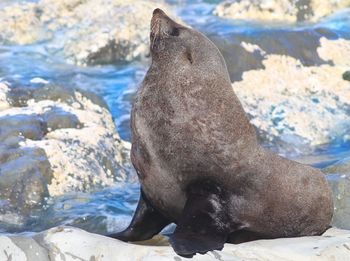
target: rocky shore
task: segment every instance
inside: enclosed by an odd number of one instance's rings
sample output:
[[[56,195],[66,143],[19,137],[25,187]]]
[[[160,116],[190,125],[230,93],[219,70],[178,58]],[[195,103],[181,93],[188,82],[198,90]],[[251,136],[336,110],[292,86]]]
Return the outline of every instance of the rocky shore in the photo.
[[[264,144],[274,144],[274,148],[283,154],[297,153],[302,154],[310,153],[319,146],[336,142],[345,143],[349,141],[350,120],[348,110],[350,103],[350,82],[344,79],[344,75],[350,68],[350,61],[346,58],[350,56],[350,41],[344,39],[330,40],[321,37],[319,41],[320,46],[316,50],[318,57],[322,60],[323,64],[306,65],[300,60],[288,55],[275,54],[266,51],[257,44],[242,41],[241,45],[246,51],[261,56],[262,68],[247,70],[242,73],[242,79],[235,81],[232,85],[252,123],[257,129],[260,138]]]
[[[58,52],[62,54],[68,62],[80,65],[93,64],[104,64],[139,59],[148,55],[150,19],[155,6],[163,9],[170,13],[169,8],[164,2],[153,0],[149,1],[143,0],[139,1],[133,0],[126,1],[118,0],[75,0],[69,1],[41,0],[36,3],[20,3],[7,6],[0,10],[0,43],[7,44],[30,44],[42,42],[47,42],[47,50],[54,54]]]
[[[170,246],[165,236],[157,236],[151,240],[133,244],[126,243],[99,235],[89,233],[76,228],[66,227],[57,227],[36,235],[29,236],[17,235],[8,236],[4,235],[0,236],[0,260],[23,261],[29,261],[34,260],[38,261],[61,260],[71,261],[76,260],[104,260],[108,261],[117,260],[129,261],[140,260],[144,261],[149,260],[173,260],[178,261],[187,259],[176,255]],[[347,260],[350,254],[350,231],[342,230],[332,228],[327,231],[321,236],[294,238],[289,238],[270,240],[261,240],[235,245],[227,243],[222,251],[212,251],[204,255],[195,255],[192,260],[201,260],[206,261],[213,260],[261,260],[280,261],[284,260],[295,261]]]
[[[68,192],[89,192],[127,180],[131,169],[129,158],[129,144],[121,140],[116,132],[113,120],[104,102],[94,94],[49,84],[43,84],[39,87],[19,86],[10,86],[5,83],[0,83],[0,222],[16,227],[24,225],[27,217],[36,209],[43,208],[47,197],[61,195]]]
[[[214,11],[214,14],[223,17],[234,19],[263,20],[261,21],[280,21],[289,23],[309,21],[315,22],[337,11],[350,6],[350,0],[344,0],[329,1],[319,0],[303,0],[299,1],[291,0],[227,0],[218,4]]]
[[[102,65],[142,60],[148,56],[150,18],[155,7],[159,7],[171,14],[172,7],[162,1],[132,0],[41,0],[37,1],[3,1],[0,5],[0,44],[6,47],[0,50],[0,58],[17,59],[17,52],[33,53],[25,58],[27,64],[36,63],[36,55],[41,56],[42,67],[16,69],[18,63],[8,66],[4,62],[0,80],[0,223],[2,232],[39,231],[61,224],[70,224],[103,234],[127,223],[137,199],[138,187],[116,191],[106,190],[118,184],[122,187],[136,180],[129,158],[130,144],[119,137],[110,112],[102,98],[92,93],[66,86],[62,82],[87,81],[83,84],[93,89],[95,83],[107,78],[119,78],[107,87],[124,90],[107,90],[110,99],[125,99],[129,106],[133,93],[128,87],[122,73],[117,76],[98,69]],[[219,32],[208,35],[224,55],[234,89],[257,132],[262,144],[288,157],[312,154],[323,146],[341,145],[350,143],[350,41],[335,30],[320,23],[312,24],[350,5],[350,0],[319,1],[267,0],[229,0],[217,5],[213,14],[224,18],[263,21],[268,28],[253,28],[228,34]],[[135,244],[125,243],[70,227],[56,227],[40,233],[0,234],[0,260],[14,261],[21,260],[185,260],[175,254],[163,235],[148,241]],[[346,260],[350,255],[350,231],[333,228],[321,236],[257,241],[239,245],[226,244],[223,250],[195,256],[193,260]],[[350,158],[345,158],[323,169],[332,188],[335,210],[332,226],[350,230]],[[46,71],[53,61],[60,61],[56,68],[72,65],[59,77]],[[95,65],[91,71],[75,70],[81,66]],[[32,223],[33,219],[39,222],[52,218],[43,227]],[[272,26],[276,20],[283,25],[279,29]],[[45,56],[54,58],[46,63]],[[126,92],[128,97],[116,96]],[[86,215],[86,208],[94,209]],[[225,20],[212,16],[212,20]],[[51,207],[51,212],[42,212]],[[39,77],[32,78],[32,72]]]

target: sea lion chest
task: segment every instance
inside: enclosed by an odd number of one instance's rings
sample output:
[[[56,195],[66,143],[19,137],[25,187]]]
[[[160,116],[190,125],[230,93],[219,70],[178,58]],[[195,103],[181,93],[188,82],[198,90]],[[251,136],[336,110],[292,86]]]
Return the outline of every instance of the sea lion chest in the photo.
[[[131,158],[139,176],[142,188],[154,202],[156,206],[167,211],[171,209],[174,215],[180,214],[186,200],[185,191],[188,184],[195,179],[213,177],[218,181],[227,184],[232,178],[232,174],[242,161],[242,146],[247,147],[250,141],[255,142],[255,136],[245,116],[243,111],[230,86],[226,86],[218,78],[198,79],[193,75],[178,75],[174,78],[161,77],[150,70],[139,90],[133,106],[131,122],[132,128],[132,149]]]

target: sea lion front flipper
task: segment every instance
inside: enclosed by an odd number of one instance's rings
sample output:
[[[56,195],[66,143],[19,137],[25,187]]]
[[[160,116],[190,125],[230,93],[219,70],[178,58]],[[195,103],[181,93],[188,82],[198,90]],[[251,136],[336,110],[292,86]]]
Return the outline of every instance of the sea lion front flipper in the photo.
[[[160,213],[155,209],[153,208],[141,190],[140,198],[135,212],[131,222],[129,226],[125,230],[108,236],[114,238],[124,241],[137,241],[146,240],[151,238],[155,235],[159,233],[165,226],[172,222],[166,218]]]
[[[209,251],[222,249],[227,239],[230,232],[229,226],[227,220],[227,214],[223,204],[224,194],[221,188],[211,181],[201,181],[189,186],[187,193],[187,200],[184,209],[174,232],[170,237],[170,242],[176,253],[181,256],[190,257],[197,253],[203,254]]]

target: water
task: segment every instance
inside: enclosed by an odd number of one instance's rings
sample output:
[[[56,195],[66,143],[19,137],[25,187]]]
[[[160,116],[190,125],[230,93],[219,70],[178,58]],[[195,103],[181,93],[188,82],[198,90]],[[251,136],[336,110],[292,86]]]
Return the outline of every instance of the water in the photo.
[[[44,42],[39,44],[24,46],[0,46],[0,78],[15,84],[28,85],[31,79],[38,77],[50,82],[66,86],[76,87],[95,92],[102,96],[108,105],[115,121],[116,127],[121,137],[126,140],[130,140],[129,118],[132,99],[138,86],[146,72],[148,64],[144,62],[136,62],[125,64],[83,67],[67,64],[62,58],[50,52],[49,43]],[[103,234],[118,230],[127,225],[136,206],[139,194],[139,188],[137,184],[116,184],[114,188],[109,188],[89,194],[85,193],[75,193],[49,199],[46,208],[36,213],[32,213],[25,230],[30,231],[38,231],[59,225],[72,225]],[[251,35],[279,30],[290,31],[306,28],[327,28],[339,37],[350,38],[350,10],[343,11],[324,20],[317,24],[300,24],[295,26],[279,24],[258,24],[253,22],[239,21],[232,21],[213,16],[211,13],[217,1],[167,1],[176,6],[176,12],[186,23],[209,35],[224,38],[241,32]],[[318,150],[313,156],[297,157],[299,161],[319,167],[324,167],[350,154],[348,145],[340,144],[333,144]],[[24,229],[18,231],[14,230],[9,232],[20,232]],[[2,232],[7,232],[3,227]]]

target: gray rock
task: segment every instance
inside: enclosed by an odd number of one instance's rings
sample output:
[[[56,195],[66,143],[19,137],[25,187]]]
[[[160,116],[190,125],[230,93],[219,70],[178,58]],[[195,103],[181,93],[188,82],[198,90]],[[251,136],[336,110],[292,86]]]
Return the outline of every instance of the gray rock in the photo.
[[[80,123],[76,115],[73,114],[65,111],[60,108],[54,107],[48,111],[44,113],[43,118],[46,123],[47,127],[48,130],[53,131],[57,129],[66,128],[83,128],[82,123]]]
[[[78,191],[88,192],[114,184],[116,180],[122,181],[132,177],[128,155],[129,151],[129,145],[121,140],[115,130],[114,123],[105,103],[94,94],[47,84],[40,87],[23,87],[9,88],[0,82],[0,106],[3,110],[0,110],[0,229],[4,227],[8,230],[20,230],[32,217],[34,212],[39,213],[49,197],[63,194],[67,192]]]
[[[317,0],[301,0],[297,1],[291,0],[226,0],[219,4],[214,11],[216,15],[229,18],[236,19],[260,20],[267,21],[281,21],[290,23],[308,21],[314,22],[343,8],[350,6],[350,1],[348,0],[329,1]]]
[[[130,61],[136,58],[142,58],[147,56],[149,43],[149,23],[153,10],[157,7],[164,9],[170,9],[163,1],[154,0],[150,1],[143,0],[139,1],[105,0],[74,0],[70,1],[62,0],[40,0],[33,3],[16,3],[0,9],[0,42],[8,44],[30,44],[45,40],[50,42],[48,50],[55,53],[59,52],[70,62],[78,64],[103,64],[124,61]]]
[[[150,260],[183,260],[183,258],[176,255],[176,254],[169,245],[167,238],[163,236],[157,236],[150,240],[136,243],[138,244],[127,243],[117,240],[99,235],[89,233],[79,229],[70,227],[56,227],[36,235],[28,236],[16,236],[6,235],[0,236],[0,260],[22,261],[31,260],[41,261],[58,260],[107,260],[111,261],[116,260],[130,261],[137,260],[143,261]],[[201,260],[206,261],[213,260],[235,260],[239,261],[244,260],[265,260],[276,261],[285,260],[296,261],[319,260],[347,260],[350,252],[350,232],[347,230],[343,230],[332,228],[327,231],[321,236],[293,238],[285,238],[270,240],[260,240],[236,245],[230,244],[226,244],[222,251],[212,251],[204,255],[195,255],[192,260]]]
[[[350,71],[346,71],[345,73],[344,71],[343,78],[345,80],[350,81]]]
[[[319,40],[320,45],[316,50],[317,55],[310,55],[315,58],[308,61],[316,63],[318,59],[324,60],[325,64],[308,66],[304,65],[301,61],[289,55],[269,54],[260,46],[249,42],[241,42],[241,46],[248,52],[263,54],[262,63],[264,67],[243,72],[241,80],[234,81],[233,87],[252,123],[256,128],[262,142],[280,153],[285,155],[294,152],[298,154],[308,154],[313,152],[316,148],[332,142],[341,140],[347,142],[349,138],[350,122],[349,112],[350,104],[350,84],[341,78],[345,68],[350,68],[348,56],[350,55],[350,41],[345,39],[329,40],[324,37]]]
[[[210,38],[215,44],[219,49],[223,56],[226,62],[230,78],[232,82],[242,80],[243,72],[251,70],[263,69],[264,67],[263,63],[264,55],[258,51],[252,52],[247,51],[241,44],[241,38],[244,38],[239,35],[234,35],[222,39],[222,37],[211,36]]]
[[[327,174],[327,178],[333,192],[333,197],[335,208],[335,213],[333,219],[333,224],[338,227],[346,229],[350,229],[350,158],[346,158],[339,161],[324,169],[323,171]]]
[[[336,34],[328,30],[323,30],[322,28],[304,29],[298,30],[278,29],[268,31],[262,30],[253,34],[244,32],[239,32],[230,34],[223,37],[214,36],[210,36],[211,40],[215,43],[224,56],[230,75],[231,81],[235,81],[242,80],[242,74],[246,71],[260,69],[264,69],[263,61],[265,56],[270,54],[285,55],[292,57],[298,60],[305,66],[318,66],[324,64],[331,64],[331,62],[322,59],[317,50],[321,45],[320,41],[321,37],[336,38]],[[257,46],[261,49],[248,49],[253,46]]]
[[[0,118],[0,141],[3,141],[11,136],[22,136],[28,139],[37,140],[42,139],[46,132],[46,125],[42,118],[35,114],[28,115],[24,114],[18,114],[14,115],[5,115]]]
[[[11,239],[12,243],[24,252],[26,260],[31,261],[43,261],[45,260],[50,261],[49,256],[47,249],[42,246],[34,239],[30,237],[20,236],[12,236]],[[9,253],[6,254],[9,256]]]

